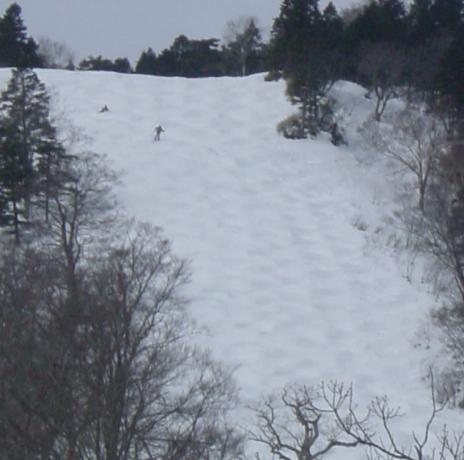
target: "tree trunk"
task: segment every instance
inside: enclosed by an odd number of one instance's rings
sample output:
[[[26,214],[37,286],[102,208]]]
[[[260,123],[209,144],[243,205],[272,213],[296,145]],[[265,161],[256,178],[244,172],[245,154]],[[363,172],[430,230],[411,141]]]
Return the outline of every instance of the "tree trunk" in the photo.
[[[422,182],[419,185],[419,208],[422,214],[425,214],[425,200],[426,184]]]

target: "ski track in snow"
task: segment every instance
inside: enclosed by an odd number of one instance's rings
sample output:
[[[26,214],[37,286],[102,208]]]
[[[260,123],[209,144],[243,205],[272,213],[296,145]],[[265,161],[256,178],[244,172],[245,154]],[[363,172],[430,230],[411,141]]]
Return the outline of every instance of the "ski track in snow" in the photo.
[[[326,140],[289,141],[279,137],[275,130],[276,123],[294,111],[285,98],[283,82],[264,83],[262,74],[246,78],[216,78],[194,80],[86,72],[39,71],[40,78],[57,93],[71,120],[92,138],[91,145],[96,152],[107,154],[116,169],[123,171],[123,184],[117,191],[129,214],[163,227],[177,254],[190,260],[193,277],[188,289],[191,313],[201,326],[206,326],[210,332],[200,339],[220,360],[236,368],[235,375],[245,401],[253,400],[289,382],[314,383],[334,378],[355,384],[355,397],[362,402],[386,392],[394,404],[400,404],[406,412],[413,411],[418,424],[428,412],[428,391],[423,380],[425,350],[413,347],[414,335],[434,302],[424,287],[409,284],[388,251],[367,247],[366,240],[380,218],[379,198],[388,200],[388,185],[383,177],[357,163],[351,147],[335,148]],[[360,99],[358,87],[345,83],[337,91],[350,102]],[[364,216],[370,225],[364,233],[352,225],[357,216]],[[160,123],[166,131],[160,143],[153,143],[153,128]],[[105,103],[111,110],[106,114],[97,113]],[[5,82],[9,75],[3,71],[2,77]]]

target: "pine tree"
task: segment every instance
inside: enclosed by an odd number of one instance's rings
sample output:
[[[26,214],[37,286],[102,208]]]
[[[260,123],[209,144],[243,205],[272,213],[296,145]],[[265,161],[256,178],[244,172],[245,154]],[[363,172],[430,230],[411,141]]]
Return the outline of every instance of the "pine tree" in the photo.
[[[463,46],[464,34],[464,23],[459,29],[449,47],[442,58],[436,81],[437,86],[441,94],[451,97],[452,106],[450,109],[458,112],[460,117],[464,119],[464,50]]]
[[[279,17],[274,22],[270,47],[271,59],[275,70],[281,70],[287,82],[287,94],[292,102],[299,106],[299,111],[301,131],[298,136],[316,135],[321,130],[330,130],[334,124],[333,117],[334,102],[328,95],[328,91],[340,75],[340,63],[337,55],[342,36],[343,26],[334,5],[329,5],[322,14],[319,9],[318,0],[284,0]]]
[[[436,27],[432,15],[432,0],[413,0],[409,14],[409,23],[411,27],[409,35],[409,42],[414,46],[423,44],[432,38],[436,32]]]
[[[124,73],[130,73],[132,72],[132,68],[130,63],[128,59],[126,58],[116,58],[113,63],[114,69],[115,72]]]
[[[318,4],[318,0],[284,0],[281,6],[280,15],[275,19],[272,30],[269,54],[271,65],[274,70],[283,70],[284,72],[290,72],[294,69],[302,64],[307,62],[308,50],[316,42],[321,40],[321,36],[322,16],[319,10]]]
[[[60,179],[60,165],[65,159],[64,150],[57,139],[56,130],[50,121],[49,106],[50,100],[45,86],[31,69],[14,69],[6,90],[0,96],[0,123],[3,129],[0,141],[0,187],[2,191],[3,209],[3,219],[5,224],[12,224],[16,240],[19,240],[19,227],[23,224],[31,221],[31,208],[33,204],[45,209],[45,220],[48,220],[48,205],[53,188],[58,186]]]
[[[349,50],[355,49],[359,49],[369,43],[390,43],[400,45],[404,44],[407,37],[408,25],[405,7],[402,0],[373,0],[366,5],[359,16],[352,21],[347,28],[345,39]]]
[[[24,202],[26,197],[26,191],[29,187],[32,179],[32,172],[17,139],[19,138],[17,128],[12,124],[3,124],[0,136],[0,198],[1,208],[0,225],[11,228],[17,242],[19,243],[20,227],[28,221],[25,212]]]
[[[344,23],[337,10],[333,3],[329,1],[329,3],[323,11],[322,15],[323,17],[323,26],[325,30],[325,35],[326,47],[330,49],[337,49],[340,45],[343,39],[344,27]]]
[[[137,62],[135,69],[135,73],[140,74],[155,75],[157,66],[157,60],[156,53],[151,49],[153,48],[148,48],[148,50],[142,52]]]
[[[423,45],[426,43],[436,42],[441,37],[453,37],[463,23],[464,5],[463,0],[414,0],[409,13],[409,23],[411,28],[409,40],[412,45],[417,46]]]
[[[294,104],[298,105],[302,130],[299,137],[315,136],[321,131],[330,131],[334,122],[333,118],[335,101],[327,94],[335,81],[336,75],[334,70],[336,66],[324,52],[320,50],[314,50],[311,54],[311,60],[308,64],[299,66],[292,71],[291,74],[287,74],[287,95]]]
[[[49,223],[49,213],[50,203],[54,196],[56,191],[62,188],[69,179],[64,171],[64,163],[72,159],[66,153],[64,148],[57,138],[56,128],[50,123],[43,123],[41,136],[37,144],[36,177],[35,192],[38,200],[37,205],[43,210],[44,214],[45,222]]]
[[[29,67],[41,67],[41,60],[38,54],[38,47],[33,39],[27,37],[26,30],[21,15],[21,8],[17,3],[13,3],[6,11],[4,15],[0,20],[0,67],[18,67],[22,68]]]
[[[456,31],[463,23],[464,5],[463,0],[435,0],[431,7],[431,12],[433,23],[441,33],[452,32]]]
[[[79,63],[79,69],[87,71],[110,71],[122,73],[130,73],[132,70],[129,60],[126,58],[116,58],[113,62],[109,59],[104,58],[101,56],[94,57],[90,56]]]

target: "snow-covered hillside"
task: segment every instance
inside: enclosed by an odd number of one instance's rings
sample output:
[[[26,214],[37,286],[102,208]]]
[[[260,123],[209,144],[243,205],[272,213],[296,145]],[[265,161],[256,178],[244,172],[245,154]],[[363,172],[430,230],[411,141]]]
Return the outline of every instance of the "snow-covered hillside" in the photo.
[[[391,184],[378,170],[357,161],[364,155],[352,146],[335,148],[323,136],[320,140],[290,141],[277,136],[275,125],[294,110],[285,99],[283,82],[265,83],[261,74],[253,77],[191,80],[85,72],[39,71],[39,76],[58,96],[59,105],[90,138],[91,149],[108,156],[116,169],[124,172],[117,192],[128,213],[163,227],[177,254],[190,260],[193,277],[188,290],[191,314],[209,332],[201,339],[220,360],[236,368],[235,374],[244,401],[250,401],[289,382],[315,383],[334,378],[354,383],[356,395],[361,404],[373,396],[386,393],[418,422],[429,409],[427,384],[423,381],[426,347],[418,347],[418,330],[435,302],[425,287],[409,283],[388,249],[370,243],[381,224],[382,204],[392,199]],[[346,122],[353,127],[366,113],[366,101],[358,87],[344,82],[336,90],[346,110]],[[153,129],[161,123],[166,132],[159,143],[153,143]],[[2,83],[9,79],[8,71],[1,72]],[[111,111],[98,113],[105,103]]]

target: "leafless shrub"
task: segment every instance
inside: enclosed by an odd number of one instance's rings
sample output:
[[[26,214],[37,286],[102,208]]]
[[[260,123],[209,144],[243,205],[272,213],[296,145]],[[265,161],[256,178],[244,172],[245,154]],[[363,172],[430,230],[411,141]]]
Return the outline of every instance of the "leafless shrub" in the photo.
[[[304,125],[301,118],[298,114],[293,114],[283,120],[279,122],[276,128],[278,133],[282,135],[288,139],[300,139],[305,138],[305,134]]]

